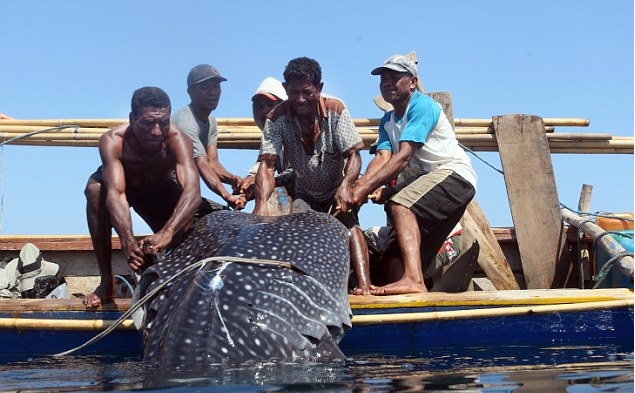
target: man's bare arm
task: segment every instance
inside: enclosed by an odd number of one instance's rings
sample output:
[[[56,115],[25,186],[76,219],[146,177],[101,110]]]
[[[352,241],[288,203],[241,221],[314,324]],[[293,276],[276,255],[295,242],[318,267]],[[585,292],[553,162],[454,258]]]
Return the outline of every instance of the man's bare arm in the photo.
[[[128,126],[123,126],[112,130],[102,135],[99,142],[99,151],[102,162],[102,171],[104,186],[107,192],[105,202],[114,228],[117,232],[123,244],[126,245],[134,241],[134,236],[132,232],[132,224],[130,212],[130,207],[125,194],[126,189],[124,169],[121,161],[123,138],[123,133]]]
[[[238,190],[242,182],[242,178],[229,172],[220,162],[218,155],[218,150],[216,145],[211,145],[206,148],[207,157],[207,161],[209,165],[214,172],[222,183],[228,184],[232,186],[233,190]]]
[[[339,186],[335,196],[335,204],[336,210],[347,211],[352,208],[352,199],[351,191],[354,184],[358,178],[361,170],[361,156],[359,151],[356,147],[346,152],[345,156],[346,158],[346,164],[344,170],[344,178],[341,185]]]
[[[149,240],[144,239],[144,247],[149,241],[154,243],[149,245],[153,246],[155,252],[168,247],[173,238],[174,234],[181,231],[191,224],[198,208],[201,202],[201,198],[199,182],[199,175],[193,161],[193,147],[190,139],[180,132],[175,132],[173,127],[168,135],[167,144],[168,149],[173,156],[176,162],[176,172],[177,178],[183,190],[181,194],[174,210],[164,226],[154,235]]]
[[[252,214],[264,215],[268,215],[267,202],[273,191],[275,184],[274,173],[277,156],[275,155],[264,155],[260,157],[260,164],[256,175],[254,187],[255,207]]]

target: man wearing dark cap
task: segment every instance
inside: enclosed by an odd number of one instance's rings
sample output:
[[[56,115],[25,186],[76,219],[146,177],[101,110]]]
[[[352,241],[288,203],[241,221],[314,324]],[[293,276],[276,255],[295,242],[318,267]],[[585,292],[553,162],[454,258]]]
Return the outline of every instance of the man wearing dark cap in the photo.
[[[387,59],[382,66],[375,68],[370,74],[380,76],[380,89],[383,99],[392,105],[394,110],[387,112],[380,121],[377,152],[363,176],[357,180],[352,192],[353,204],[362,205],[369,195],[378,203],[384,203],[390,229],[383,250],[383,256],[399,254],[401,259],[381,259],[395,265],[388,267],[399,280],[380,287],[372,286],[371,293],[377,295],[387,295],[420,292],[427,292],[423,273],[431,263],[445,240],[460,219],[475,193],[476,177],[468,156],[459,145],[451,125],[438,103],[418,90],[418,74],[416,62],[407,56],[395,55]],[[395,187],[379,188],[397,178]]]
[[[220,99],[221,91],[221,82],[228,80],[221,76],[215,67],[205,64],[200,64],[191,69],[187,78],[187,91],[191,100],[190,104],[172,115],[172,123],[191,138],[194,146],[194,161],[201,177],[208,188],[226,201],[230,207],[239,210],[244,208],[246,202],[243,196],[234,195],[226,190],[222,183],[231,185],[234,191],[238,190],[242,182],[242,178],[227,171],[219,161],[217,146],[217,136],[218,132],[215,118],[210,114],[216,109]]]

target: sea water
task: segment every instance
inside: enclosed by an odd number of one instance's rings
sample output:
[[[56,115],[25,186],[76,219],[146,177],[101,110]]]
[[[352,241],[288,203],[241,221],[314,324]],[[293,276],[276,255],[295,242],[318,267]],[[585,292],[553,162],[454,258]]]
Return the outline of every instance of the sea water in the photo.
[[[484,392],[496,393],[511,392],[566,392],[577,393],[600,392],[633,392],[633,342],[627,345],[571,346],[550,345],[526,347],[517,346],[489,347],[433,348],[411,356],[358,355],[339,362],[321,363],[317,362],[249,363],[238,365],[209,365],[191,364],[179,367],[159,369],[146,364],[135,358],[125,359],[102,356],[72,356],[61,358],[37,358],[0,362],[0,392],[153,391],[178,392],[212,392],[223,393],[246,392],[415,392],[419,391]]]

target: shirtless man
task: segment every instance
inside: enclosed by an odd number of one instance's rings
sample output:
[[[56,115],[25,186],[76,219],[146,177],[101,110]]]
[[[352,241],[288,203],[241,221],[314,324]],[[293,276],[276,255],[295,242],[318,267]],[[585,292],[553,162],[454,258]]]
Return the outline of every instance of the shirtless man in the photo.
[[[198,172],[194,164],[192,143],[188,137],[170,125],[171,104],[168,95],[157,87],[144,87],[135,91],[132,97],[129,123],[108,131],[99,138],[99,150],[103,165],[89,178],[85,191],[87,202],[87,220],[99,268],[101,282],[94,292],[87,295],[83,300],[87,308],[97,308],[113,299],[113,278],[111,232],[113,227],[119,236],[122,249],[130,267],[134,272],[139,273],[150,263],[157,252],[174,245],[179,236],[193,221],[197,214],[202,215],[208,206],[201,200]],[[130,207],[134,208],[155,233],[138,241],[134,238]]]

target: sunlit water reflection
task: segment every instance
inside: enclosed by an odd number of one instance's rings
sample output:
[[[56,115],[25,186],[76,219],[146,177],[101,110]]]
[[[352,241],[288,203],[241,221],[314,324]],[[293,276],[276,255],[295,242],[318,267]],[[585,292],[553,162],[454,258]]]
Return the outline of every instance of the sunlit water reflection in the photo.
[[[414,356],[405,357],[378,355],[356,356],[345,361],[326,364],[308,362],[288,363],[248,363],[237,366],[225,365],[190,365],[167,369],[157,369],[136,359],[118,359],[104,356],[100,357],[77,356],[62,358],[41,358],[7,362],[0,365],[0,391],[41,392],[104,391],[146,390],[176,392],[387,392],[431,391],[474,392],[570,392],[575,393],[598,392],[633,392],[633,348],[604,346],[600,347],[565,347],[549,346],[533,348],[511,346],[503,348],[439,348]]]

